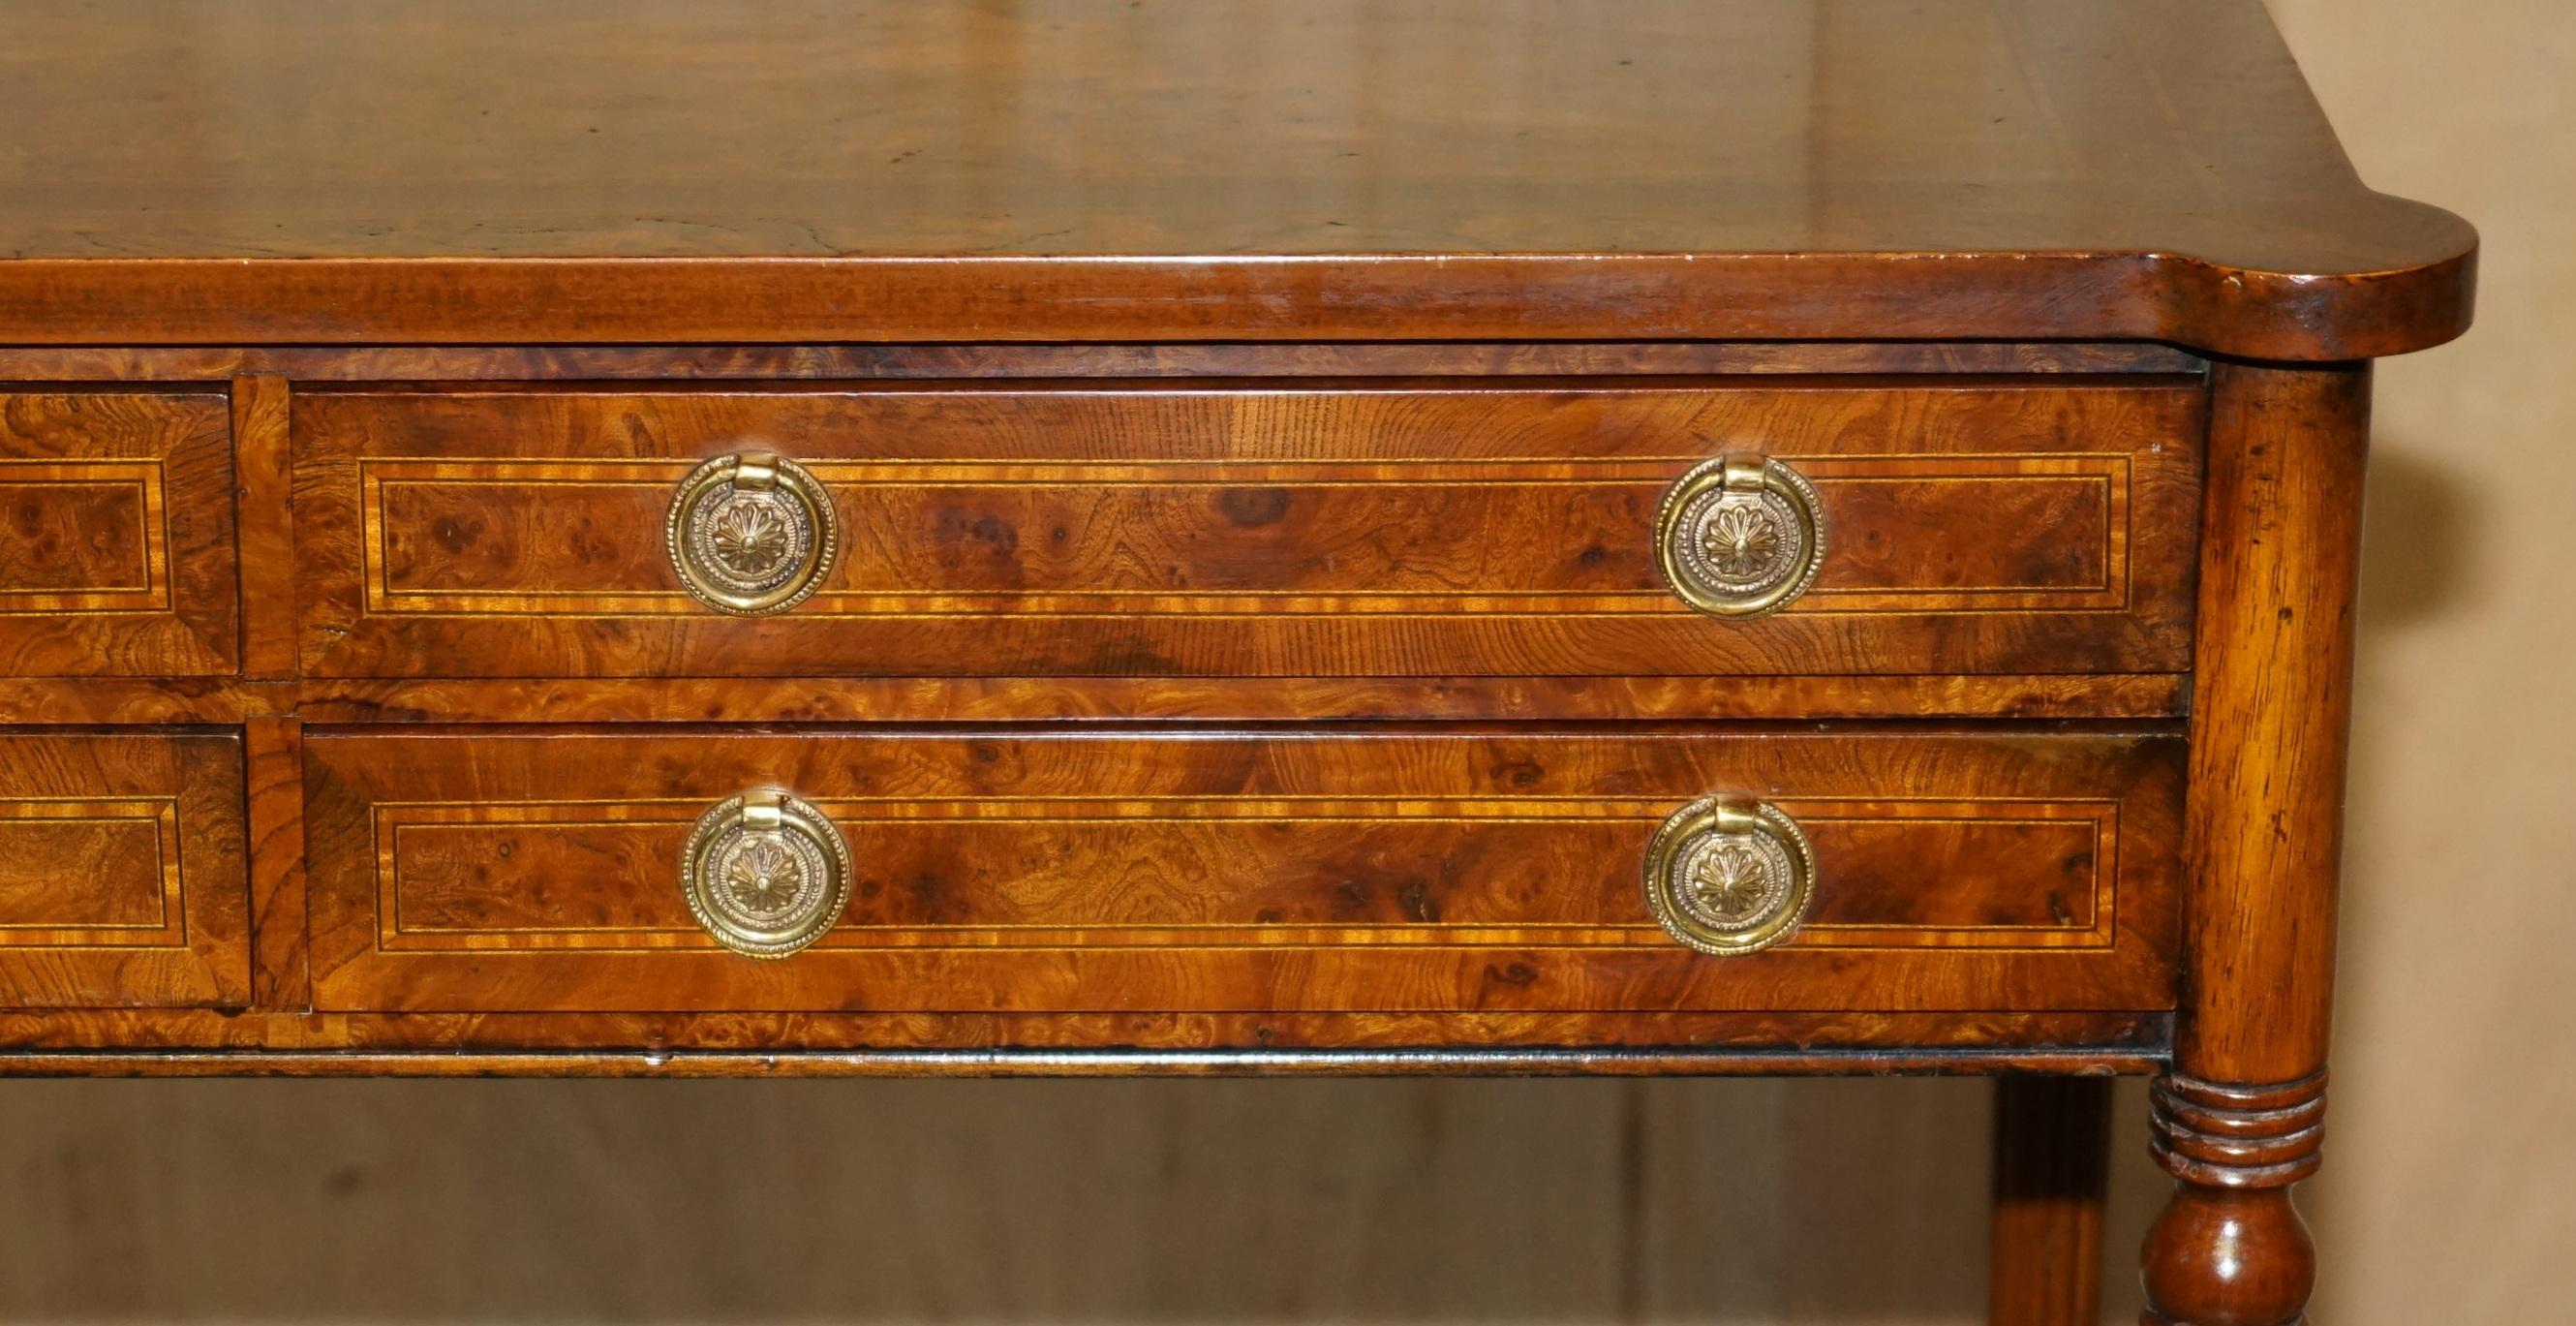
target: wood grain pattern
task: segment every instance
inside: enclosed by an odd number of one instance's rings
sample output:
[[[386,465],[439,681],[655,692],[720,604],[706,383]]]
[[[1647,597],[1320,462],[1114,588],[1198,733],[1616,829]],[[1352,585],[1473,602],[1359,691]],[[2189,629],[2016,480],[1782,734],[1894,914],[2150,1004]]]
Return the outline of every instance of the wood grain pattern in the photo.
[[[154,468],[94,462],[56,465],[15,465],[0,482],[0,500],[12,513],[10,541],[0,547],[0,572],[17,604],[98,608],[160,606],[169,567],[155,516],[163,501]]]
[[[247,926],[244,913],[240,743],[236,735],[212,731],[111,734],[0,731],[0,1007],[25,1008],[240,1005],[248,995]]]
[[[1440,1048],[1384,1051],[1347,1048],[1172,1051],[1120,1048],[1077,1050],[642,1051],[614,1048],[559,1051],[202,1050],[0,1051],[0,1075],[19,1077],[283,1077],[795,1079],[870,1078],[1198,1078],[1971,1076],[2015,1072],[2150,1072],[2153,1059],[2098,1051],[1902,1050],[1881,1052]]]
[[[242,581],[255,589],[242,595],[242,676],[252,680],[290,679],[299,673],[294,595],[275,592],[273,586],[291,584],[295,573],[290,442],[290,388],[287,378],[269,373],[237,376],[230,386]]]
[[[177,806],[163,798],[118,798],[93,800],[13,801],[0,828],[0,929],[9,932],[0,942],[13,947],[172,947],[185,936],[178,913],[181,892],[177,856]]]
[[[306,909],[302,722],[292,717],[252,717],[244,725],[247,790],[247,829],[250,845],[249,905],[254,943],[252,980],[254,1004],[265,1009],[296,1009],[310,1006]]]
[[[1527,0],[1472,7],[1324,0],[1282,11],[1248,0],[1171,6],[775,7],[729,16],[682,3],[312,7],[262,0],[226,7],[227,42],[139,41],[181,11],[27,3],[0,71],[0,115],[25,128],[0,183],[0,341],[63,343],[1359,339],[2147,339],[2253,356],[2338,359],[2420,349],[2465,326],[2475,235],[2454,216],[2363,188],[2254,0],[2145,0],[2112,8],[2037,0],[1723,5],[1655,0],[1574,9]],[[98,95],[137,84],[175,90],[164,98]]]
[[[313,393],[299,398],[297,492],[308,671],[323,675],[1148,674],[2165,671],[2188,662],[2188,556],[2196,523],[2197,394],[2188,380],[2031,388],[1958,379],[1937,385],[1467,389],[1453,387],[595,393],[576,391]],[[1794,464],[1818,485],[1834,536],[1817,586],[1779,615],[1754,622],[1700,619],[1665,588],[1655,567],[1652,511],[1664,488],[1697,461],[1728,449],[1759,450]],[[774,619],[727,620],[682,595],[662,543],[670,489],[705,454],[780,447],[832,490],[847,548],[815,597]]]
[[[2198,374],[2206,361],[2176,347],[2129,342],[1516,342],[1493,344],[1438,342],[1347,343],[628,345],[606,346],[0,346],[0,379],[22,381],[224,381],[243,376],[280,376],[304,383],[522,381],[792,381],[1143,378],[1696,376],[1854,374]]]
[[[221,396],[126,392],[71,394],[0,392],[0,675],[183,675],[230,673],[238,650],[228,415]]]
[[[2334,957],[2369,389],[2368,367],[2304,370],[2227,366],[2214,374],[2207,526],[2211,543],[2200,586],[2202,654],[2193,720],[2188,969],[2174,1065],[2156,1094],[2157,1155],[2178,1184],[2144,1251],[2150,1322],[2288,1326],[2301,1320],[2315,1279],[2315,1255],[2288,1188],[2316,1170],[2322,1140]]]
[[[2179,1182],[2143,1256],[2156,1326],[2292,1326],[2316,1274],[2288,1189],[2318,1166],[2332,965],[2366,357],[2433,345],[2466,327],[2477,240],[2456,218],[2360,186],[2254,0],[1442,6],[1428,0],[772,8],[720,18],[674,1],[331,11],[251,0],[190,41],[148,36],[184,11],[32,0],[0,50],[0,342],[0,434],[0,719],[223,728],[0,731],[0,1072],[607,1074],[2060,1072],[2155,1066],[2154,1155]],[[862,543],[804,614],[768,624],[700,620],[655,560],[658,495],[694,458],[778,434],[825,472]],[[666,891],[678,828],[703,801],[775,776],[865,834],[861,897],[844,929],[796,964],[754,969],[708,949]],[[1661,484],[1744,437],[1815,472],[1844,545],[1814,596],[1761,624],[1700,622],[1662,598],[1634,539]],[[1757,789],[1811,822],[1828,882],[1811,927],[1780,952],[1724,965],[1671,950],[1639,919],[1624,876],[1657,812],[1712,787]],[[2009,1086],[1999,1126],[1995,1319],[2068,1322],[2090,1315],[2097,1093]],[[1804,726],[1849,717],[2178,715],[2171,721]],[[1793,718],[1795,730],[1655,720]],[[301,377],[377,390],[287,394]]]
[[[1555,930],[1555,944],[1662,950],[1663,936],[1632,914],[1630,873],[1577,874],[1573,862],[1639,856],[1638,831],[1663,803],[1653,800],[1483,806],[1428,796],[1306,804],[1048,796],[975,800],[821,800],[822,809],[865,831],[868,854],[844,934],[825,949],[1283,949],[1380,944],[1492,947]],[[379,953],[522,951],[613,953],[708,947],[674,891],[645,887],[657,873],[673,873],[700,802],[517,801],[492,805],[376,803]],[[2022,800],[2007,806],[1894,798],[1820,806],[1791,801],[1834,882],[1795,941],[1810,947],[2110,947],[2115,806],[2103,802]],[[1393,868],[1400,883],[1382,894],[1366,873]]]
[[[268,683],[227,679],[0,679],[0,716],[23,723],[238,723],[249,717],[300,716],[319,723],[409,722],[516,723],[535,712],[566,722],[932,722],[1113,719],[1208,722],[1401,718],[1550,720],[1864,718],[2179,718],[2187,712],[2187,678],[2177,674],[1970,676],[1507,678],[908,678],[321,679]]]
[[[2003,1076],[1995,1082],[1992,1207],[1988,1265],[1988,1326],[2100,1326],[2104,1228],[2111,1086],[2106,1078]]]
[[[948,1052],[962,1065],[977,1054],[1138,1050],[1214,1056],[1231,1049],[1411,1051],[1603,1051],[1602,1057],[1570,1064],[1633,1065],[1694,1059],[1754,1072],[1767,1060],[1789,1071],[1830,1071],[1830,1065],[1890,1064],[1901,1054],[1930,1069],[2145,1073],[2158,1066],[2170,1042],[2169,1012],[2067,1012],[1633,1011],[1621,1016],[1549,1012],[1155,1013],[363,1013],[124,1009],[0,1012],[0,1052],[89,1053],[111,1045],[146,1054],[192,1048],[240,1054],[432,1051],[561,1058],[568,1052],[611,1052],[646,1067],[649,1056],[710,1052],[861,1057],[866,1052]]]
[[[1217,733],[626,733],[316,730],[307,740],[315,1000],[335,1010],[1208,1010],[2155,1008],[2169,999],[2176,744],[2161,736],[1636,733],[1439,728]],[[851,914],[820,946],[784,963],[754,963],[716,950],[678,908],[678,842],[704,807],[751,786],[787,786],[830,811],[857,843]],[[1647,837],[1664,816],[1699,794],[1754,787],[1811,828],[1823,876],[1812,926],[1785,948],[1749,959],[1705,960],[1653,929],[1635,879]]]
[[[1333,721],[1354,719],[1575,720],[1913,718],[2140,719],[2180,717],[2187,712],[2187,679],[2177,674],[2054,675],[1515,678],[497,678],[313,679],[270,703],[288,704],[315,723],[519,722],[536,713],[558,722],[1011,722],[1104,719],[1197,722]],[[53,713],[87,714],[82,695],[48,691]],[[139,710],[161,701],[157,693],[124,701]]]
[[[14,724],[162,724],[239,723],[245,716],[292,704],[294,687],[271,684],[246,684],[233,677],[176,678],[0,678],[0,717]]]

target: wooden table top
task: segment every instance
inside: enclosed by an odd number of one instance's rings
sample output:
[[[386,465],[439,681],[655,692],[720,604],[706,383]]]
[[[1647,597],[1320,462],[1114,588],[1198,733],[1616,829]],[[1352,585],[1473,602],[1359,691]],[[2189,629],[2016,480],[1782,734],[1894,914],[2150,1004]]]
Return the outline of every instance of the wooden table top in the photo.
[[[0,20],[0,342],[1827,337],[2151,338],[2254,356],[2344,359],[2421,348],[2466,326],[2475,234],[2450,214],[2360,184],[2257,0],[1187,0],[706,6],[671,0],[351,3],[22,0]]]

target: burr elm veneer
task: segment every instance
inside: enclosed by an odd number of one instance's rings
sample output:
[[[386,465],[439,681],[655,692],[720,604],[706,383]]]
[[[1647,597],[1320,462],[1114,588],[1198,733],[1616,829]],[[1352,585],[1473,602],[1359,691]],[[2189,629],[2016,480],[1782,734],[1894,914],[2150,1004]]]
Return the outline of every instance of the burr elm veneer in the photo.
[[[2475,237],[2458,219],[2360,186],[2254,0],[1199,4],[710,9],[681,5],[34,4],[0,53],[0,940],[0,1073],[1997,1073],[1995,1322],[2072,1326],[2096,1311],[2105,1073],[2155,1073],[2153,1147],[2178,1186],[2144,1253],[2152,1322],[2276,1326],[2300,1319],[2315,1271],[2287,1190],[2319,1156],[2368,367],[2465,329]]]

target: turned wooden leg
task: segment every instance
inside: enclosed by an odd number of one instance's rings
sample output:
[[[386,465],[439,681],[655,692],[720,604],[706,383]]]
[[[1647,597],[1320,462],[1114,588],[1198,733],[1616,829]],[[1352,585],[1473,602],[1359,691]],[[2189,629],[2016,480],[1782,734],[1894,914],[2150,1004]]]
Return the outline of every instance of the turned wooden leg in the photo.
[[[2107,1145],[2110,1081],[2105,1078],[2004,1077],[1997,1080],[1994,1122],[1994,1183],[1990,1249],[1989,1316],[1990,1326],[2097,1326],[2100,1305],[2103,1206],[2107,1179]]]
[[[2285,1326],[2302,1321],[2316,1274],[2315,1255],[2288,1188],[2317,1169],[2323,1122],[2359,526],[2369,378],[2366,367],[2277,368],[2219,365],[2214,374],[2201,588],[2199,594],[2190,785],[2190,915],[2173,1068],[2153,1089],[2154,1153],[2178,1186],[2144,1247],[2146,1321],[2154,1326]]]
[[[2324,1075],[2268,1088],[2217,1085],[2173,1074],[2156,1083],[2152,1098],[2155,1155],[2178,1179],[2176,1195],[2150,1233],[2144,1256],[2149,1291],[2161,1315],[2148,1320],[2204,1326],[2266,1326],[2299,1321],[2315,1279],[2315,1256],[2304,1224],[2290,1201],[2288,1186],[2316,1170],[2324,1104]]]

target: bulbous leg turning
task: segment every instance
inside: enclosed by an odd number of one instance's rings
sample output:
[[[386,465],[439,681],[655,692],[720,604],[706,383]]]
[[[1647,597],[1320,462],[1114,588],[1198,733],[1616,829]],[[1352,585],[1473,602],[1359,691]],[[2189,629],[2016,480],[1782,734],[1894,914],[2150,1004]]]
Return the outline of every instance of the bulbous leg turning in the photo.
[[[2293,1326],[2301,1321],[2316,1275],[2314,1254],[2305,1227],[2284,1191],[2211,1189],[2178,1183],[2176,1194],[2147,1237],[2143,1263],[2149,1310],[2142,1319],[2149,1326]]]
[[[2173,1197],[2147,1237],[2142,1262],[2148,1308],[2144,1326],[2298,1326],[2316,1280],[2316,1258],[2308,1232],[2290,1199],[2290,1185],[2316,1171],[2323,1126],[2324,1078],[2321,1074],[2298,1082],[2263,1086],[2220,1085],[2169,1074],[2155,1085],[2152,1102],[2156,1158],[2178,1179]]]

